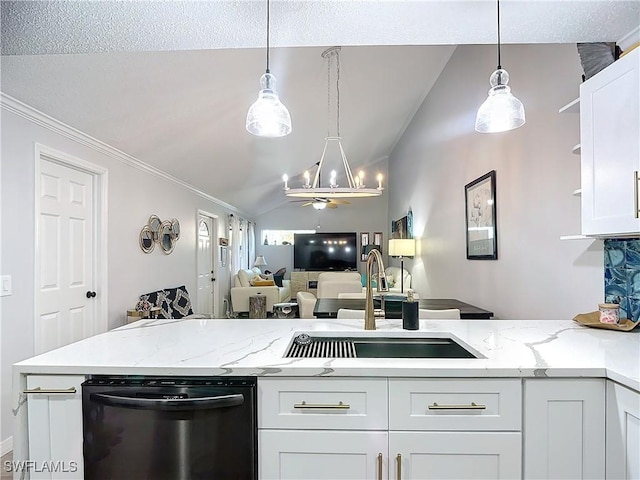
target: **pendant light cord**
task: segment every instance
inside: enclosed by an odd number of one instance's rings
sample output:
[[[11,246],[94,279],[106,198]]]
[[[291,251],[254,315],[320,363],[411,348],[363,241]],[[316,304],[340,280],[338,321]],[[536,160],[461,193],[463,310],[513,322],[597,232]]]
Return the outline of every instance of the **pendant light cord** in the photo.
[[[501,65],[500,44],[500,0],[497,0],[497,36],[498,56],[497,69],[502,69]]]
[[[269,0],[267,0],[267,29],[266,42],[267,46],[266,51],[266,73],[270,73],[269,66],[269,60],[270,38],[270,4]]]

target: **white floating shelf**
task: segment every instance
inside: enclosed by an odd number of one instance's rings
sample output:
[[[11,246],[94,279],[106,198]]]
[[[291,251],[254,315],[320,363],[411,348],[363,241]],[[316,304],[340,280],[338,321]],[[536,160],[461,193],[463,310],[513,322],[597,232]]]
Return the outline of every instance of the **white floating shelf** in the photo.
[[[581,144],[576,144],[572,149],[572,153],[578,155],[582,154],[581,153]]]
[[[591,240],[596,240],[592,237],[590,237],[582,235],[566,235],[560,237],[560,240],[582,240],[586,239]]]
[[[572,192],[573,197],[574,196],[576,196],[580,197],[582,192],[581,193],[581,189],[577,189]]]
[[[580,111],[580,101],[579,97],[568,104],[559,109],[559,113],[579,113]]]

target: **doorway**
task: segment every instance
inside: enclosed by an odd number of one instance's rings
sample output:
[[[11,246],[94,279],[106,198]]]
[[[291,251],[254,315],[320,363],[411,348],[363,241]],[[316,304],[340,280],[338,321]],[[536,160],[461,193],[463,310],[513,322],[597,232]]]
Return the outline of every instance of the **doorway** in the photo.
[[[102,332],[107,331],[106,228],[106,210],[107,170],[98,166],[41,145],[36,145],[35,200],[36,241],[35,262],[35,304],[34,349],[36,355]]]
[[[217,295],[216,272],[217,258],[215,245],[217,245],[217,217],[213,215],[203,212],[198,212],[197,251],[197,278],[196,313],[217,317],[216,313],[216,301]]]

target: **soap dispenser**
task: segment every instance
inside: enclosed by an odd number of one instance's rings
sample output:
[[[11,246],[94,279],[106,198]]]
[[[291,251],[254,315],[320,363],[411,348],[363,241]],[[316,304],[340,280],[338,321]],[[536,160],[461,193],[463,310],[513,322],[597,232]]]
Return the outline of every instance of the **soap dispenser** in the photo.
[[[414,298],[414,292],[410,288],[407,292],[407,300],[402,302],[402,309],[403,329],[410,330],[419,330],[419,304]]]

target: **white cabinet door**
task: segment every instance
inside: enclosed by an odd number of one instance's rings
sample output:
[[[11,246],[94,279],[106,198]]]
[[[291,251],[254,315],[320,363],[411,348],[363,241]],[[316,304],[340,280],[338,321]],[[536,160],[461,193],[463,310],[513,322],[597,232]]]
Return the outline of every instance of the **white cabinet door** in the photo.
[[[387,468],[388,433],[377,431],[322,431],[300,430],[260,430],[259,435],[259,479],[265,480],[351,480],[388,479]]]
[[[517,432],[396,432],[392,431],[389,435],[389,469],[391,478],[407,480],[448,479],[454,480],[497,479],[507,479],[511,480],[521,478],[521,434]]]
[[[625,480],[640,479],[640,394],[615,383],[607,380],[606,446],[606,479]]]
[[[605,472],[605,385],[603,379],[531,379],[524,382],[524,477],[530,479],[603,479]]]
[[[27,388],[30,392],[39,389],[45,392],[54,390],[52,393],[27,393],[29,449],[29,461],[34,462],[30,468],[31,479],[62,479],[67,480],[83,478],[83,444],[81,383],[85,380],[85,376],[57,375],[29,375],[27,379]]]
[[[638,175],[640,165],[640,49],[636,49],[583,83],[580,88],[582,205],[582,231],[583,235],[604,236],[627,235],[640,232],[640,220],[638,216]]]

